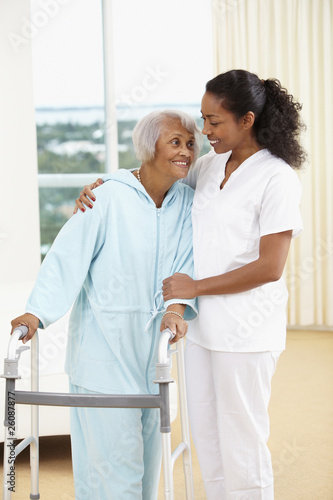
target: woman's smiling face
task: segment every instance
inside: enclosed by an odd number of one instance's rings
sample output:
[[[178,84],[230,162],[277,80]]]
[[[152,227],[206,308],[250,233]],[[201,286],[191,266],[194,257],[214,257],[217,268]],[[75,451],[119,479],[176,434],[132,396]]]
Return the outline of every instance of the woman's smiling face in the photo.
[[[154,167],[158,169],[160,173],[176,180],[186,177],[194,158],[194,146],[195,142],[194,135],[186,129],[178,118],[174,119],[167,119],[163,122],[160,135],[156,144],[155,155],[153,161]]]
[[[238,120],[232,112],[226,110],[222,105],[220,100],[212,94],[207,91],[202,98],[201,111],[204,122],[202,133],[206,135],[211,145],[214,149],[216,153],[225,153],[240,146],[246,138],[247,134],[243,127],[242,119]]]

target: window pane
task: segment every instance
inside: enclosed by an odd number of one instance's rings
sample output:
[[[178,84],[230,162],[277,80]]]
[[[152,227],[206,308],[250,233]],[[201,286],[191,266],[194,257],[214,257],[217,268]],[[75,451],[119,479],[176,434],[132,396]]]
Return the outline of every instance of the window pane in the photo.
[[[212,49],[211,0],[170,0],[166,2],[127,0],[113,0],[113,25],[115,80],[119,134],[119,148],[127,147],[126,141],[136,121],[155,109],[177,109],[187,112],[198,120],[198,125],[202,126],[200,119],[200,103],[206,81],[213,77]],[[132,149],[124,153],[119,149],[119,167],[125,168],[138,166]],[[201,154],[210,150],[210,144],[206,140]],[[130,36],[124,35],[124,26],[127,32]]]
[[[39,188],[40,215],[41,239],[41,250],[42,258],[44,258],[59,231],[72,214],[73,212],[73,202],[79,194],[80,190],[79,188]]]
[[[105,171],[105,147],[103,133],[103,127],[97,122],[86,125],[81,123],[65,122],[58,121],[57,123],[45,123],[41,125],[37,124],[38,163],[39,173],[71,173],[87,173],[91,172],[102,173]],[[55,114],[60,114],[58,110]]]
[[[96,173],[96,178],[105,172],[104,111],[102,20],[101,3],[94,0],[72,0],[68,2],[43,2],[32,0],[31,9],[34,86],[37,129],[38,169],[40,174],[61,174]],[[44,188],[39,189],[40,203],[41,252],[44,257],[59,230],[72,214],[74,202],[80,192],[80,188],[56,187]]]

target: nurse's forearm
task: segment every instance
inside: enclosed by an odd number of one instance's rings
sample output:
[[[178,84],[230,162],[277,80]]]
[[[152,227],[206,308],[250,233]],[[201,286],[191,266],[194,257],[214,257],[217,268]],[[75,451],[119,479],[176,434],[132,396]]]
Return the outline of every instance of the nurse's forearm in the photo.
[[[270,265],[266,265],[258,259],[258,260],[242,267],[221,275],[216,276],[200,280],[196,280],[195,285],[196,291],[194,296],[213,295],[228,294],[244,292],[260,286],[269,282],[278,280],[281,276],[273,273]]]

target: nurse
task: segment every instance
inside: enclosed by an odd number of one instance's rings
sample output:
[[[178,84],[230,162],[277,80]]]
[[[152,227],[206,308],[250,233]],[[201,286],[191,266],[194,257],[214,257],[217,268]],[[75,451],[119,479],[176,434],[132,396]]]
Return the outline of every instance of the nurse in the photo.
[[[189,324],[186,351],[186,362],[190,423],[208,500],[274,500],[274,489],[271,457],[267,444],[269,433],[268,405],[271,392],[271,381],[280,354],[285,348],[287,291],[282,276],[291,240],[303,231],[299,208],[301,187],[294,169],[300,169],[306,157],[299,141],[302,124],[300,116],[301,107],[276,79],[261,80],[255,74],[242,70],[232,70],[218,76],[207,83],[201,106],[204,134],[209,138],[213,151],[200,158],[183,181],[195,189],[192,212],[195,279],[180,272],[163,281],[164,300],[170,300],[176,297],[198,298],[199,316]],[[84,210],[82,202],[91,207],[92,191],[86,186],[77,202],[77,208]]]
[[[160,331],[168,327],[175,333],[175,342],[187,332],[187,320],[196,317],[195,300],[175,298],[164,303],[161,289],[163,280],[177,271],[193,275],[191,209],[194,190],[175,181],[185,178],[192,163],[198,157],[202,136],[193,119],[183,112],[152,112],[138,123],[133,133],[133,140],[141,167],[133,172],[121,170],[114,174],[111,181],[98,188],[98,200],[94,209],[85,215],[81,213],[70,219],[60,232],[44,261],[27,304],[26,313],[12,321],[12,329],[25,324],[29,330],[23,342],[31,339],[37,328],[45,328],[64,315],[74,303],[70,319],[66,363],[66,368],[70,381],[70,393],[156,394],[159,388],[153,383]],[[161,460],[161,444],[159,414],[158,409],[114,409],[72,408],[71,413],[72,453],[76,500],[156,500]]]
[[[300,168],[306,156],[298,140],[302,126],[299,112],[301,107],[275,79],[262,80],[248,71],[234,70],[220,75],[208,82],[201,104],[204,132],[214,150],[198,160],[186,181],[196,189],[192,210],[195,279],[179,273],[165,280],[163,288],[165,301],[177,296],[190,298],[198,297],[199,316],[191,323],[187,337],[186,360],[190,423],[208,499],[241,500],[272,500],[274,496],[273,476],[270,453],[267,444],[269,433],[268,405],[271,392],[271,380],[280,354],[285,348],[287,291],[282,276],[291,240],[303,230],[299,208],[301,193],[300,183],[294,169]]]

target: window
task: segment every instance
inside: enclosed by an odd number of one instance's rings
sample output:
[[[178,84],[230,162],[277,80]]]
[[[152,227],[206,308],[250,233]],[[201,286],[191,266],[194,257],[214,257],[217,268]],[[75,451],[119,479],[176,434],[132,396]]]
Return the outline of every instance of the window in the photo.
[[[105,0],[101,3],[94,0],[44,0],[32,0],[32,34],[35,96],[39,166],[40,206],[42,257],[46,254],[60,228],[71,215],[74,202],[82,186],[102,175],[109,168],[105,154],[116,148],[106,146],[108,134],[112,136],[117,149],[114,164],[118,163],[120,168],[134,168],[138,165],[131,140],[131,133],[137,120],[153,109],[177,108],[187,112],[199,120],[201,96],[206,82],[212,75],[210,0],[170,0],[166,2],[151,0],[140,2],[136,0]],[[116,108],[117,124],[110,122],[105,109]],[[104,96],[103,53],[106,61],[105,72],[108,84]],[[206,143],[204,153],[210,147]]]
[[[34,0],[31,7],[31,24],[37,133],[39,181],[41,244],[42,257],[46,254],[59,230],[72,214],[73,203],[83,184],[90,181],[89,172],[93,178],[105,171],[105,148],[103,131],[104,115],[103,80],[103,57],[102,14],[100,3],[93,0],[86,0],[85,2],[57,0],[50,1]]]

